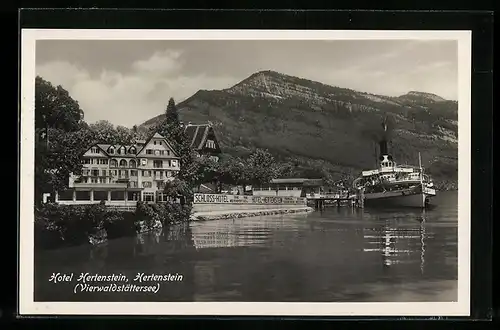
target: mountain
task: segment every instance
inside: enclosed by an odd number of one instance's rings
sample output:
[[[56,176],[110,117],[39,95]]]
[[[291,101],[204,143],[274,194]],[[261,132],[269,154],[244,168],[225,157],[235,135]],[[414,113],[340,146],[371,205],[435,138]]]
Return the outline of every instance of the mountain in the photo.
[[[280,158],[293,160],[304,175],[319,177],[322,171],[357,174],[363,169],[373,168],[376,162],[375,143],[380,135],[382,118],[387,117],[391,120],[391,152],[398,163],[418,164],[418,152],[421,152],[423,164],[443,186],[453,186],[457,179],[457,133],[458,107],[456,101],[447,100],[434,94],[413,91],[398,97],[371,94],[325,84],[272,71],[261,71],[250,76],[232,87],[221,90],[201,90],[177,105],[182,121],[197,123],[211,121],[215,126],[223,151],[233,154],[243,155],[258,147],[268,149]],[[163,119],[163,114],[144,122],[141,126],[150,127]]]

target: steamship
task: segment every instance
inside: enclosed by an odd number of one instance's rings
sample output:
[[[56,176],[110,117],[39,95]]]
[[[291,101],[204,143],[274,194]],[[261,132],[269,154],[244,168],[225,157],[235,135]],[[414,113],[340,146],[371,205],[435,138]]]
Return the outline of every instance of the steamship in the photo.
[[[362,171],[361,175],[353,181],[353,187],[359,195],[364,196],[364,203],[365,207],[374,206],[415,207],[425,208],[430,205],[432,197],[436,196],[436,191],[431,177],[426,174],[422,165],[420,153],[419,154],[419,166],[401,165],[397,164],[389,153],[388,149],[387,134],[387,125],[385,121],[382,125],[384,130],[383,138],[379,141],[380,155],[378,159],[378,168],[370,170]]]

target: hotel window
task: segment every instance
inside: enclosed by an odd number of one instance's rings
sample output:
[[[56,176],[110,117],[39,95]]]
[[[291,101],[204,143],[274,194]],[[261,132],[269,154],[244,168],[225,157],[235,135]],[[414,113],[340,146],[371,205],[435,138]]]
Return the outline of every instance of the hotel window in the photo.
[[[147,149],[146,152],[146,154],[150,154],[149,155],[153,154],[153,150],[151,149]]]
[[[160,155],[164,155],[165,153],[165,151],[164,150],[160,150],[159,153]]]
[[[99,176],[99,170],[92,170],[92,176]]]
[[[131,147],[129,150],[130,155],[131,154],[135,154],[136,152],[136,148],[135,147]]]
[[[138,171],[136,170],[131,170],[130,173],[131,176],[137,176],[138,175]]]
[[[166,177],[168,178],[172,176],[172,172],[170,171],[166,171]]]
[[[159,154],[160,156],[160,150],[155,150],[155,153],[154,154],[158,156]]]
[[[99,183],[106,183],[106,178],[99,178]]]
[[[114,154],[115,152],[114,148],[112,147],[111,146],[108,150],[109,155],[110,154]]]
[[[102,176],[106,176],[107,172],[105,169],[103,170],[102,171]]]
[[[113,167],[118,167],[118,161],[116,159],[112,159],[110,162],[110,166]]]
[[[90,172],[90,170],[86,169],[84,171],[83,169],[83,174],[84,176],[88,176]]]
[[[124,154],[122,155],[126,154],[126,149],[123,145],[121,148],[120,146],[119,153],[120,154]]]
[[[136,167],[136,161],[134,160],[130,160],[129,165],[129,167],[134,168]]]
[[[142,166],[146,166],[147,164],[147,159],[141,159],[141,164]]]
[[[92,178],[91,181],[91,183],[97,183],[98,181],[98,179],[96,178]]]
[[[144,201],[149,202],[153,202],[154,200],[154,193],[144,192],[143,195]]]
[[[170,150],[167,150],[167,155],[170,156]]]
[[[110,173],[112,176],[117,176],[117,170],[111,170]]]
[[[152,142],[154,143],[155,146],[157,141]]]
[[[165,187],[165,183],[163,182],[157,182],[157,189],[164,189]]]
[[[82,160],[82,163],[85,164],[91,164],[91,160],[87,158],[86,158]]]
[[[177,160],[171,160],[171,166],[173,167],[177,167]]]
[[[155,160],[154,162],[153,160],[153,167],[156,168],[163,168],[163,161],[159,160]]]
[[[212,140],[207,140],[206,145],[206,147],[211,149],[215,149],[215,142]]]
[[[151,175],[151,171],[142,171],[142,176],[146,177],[150,177]]]
[[[151,188],[152,186],[152,182],[148,181],[143,181],[142,184],[143,188]]]
[[[98,154],[99,153],[99,149],[96,147],[92,147],[91,149],[91,153]]]

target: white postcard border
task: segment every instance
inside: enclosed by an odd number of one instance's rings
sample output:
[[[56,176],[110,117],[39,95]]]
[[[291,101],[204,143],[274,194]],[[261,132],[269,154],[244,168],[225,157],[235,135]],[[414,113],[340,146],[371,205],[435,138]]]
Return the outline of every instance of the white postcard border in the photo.
[[[470,206],[471,128],[470,124],[471,106],[471,31],[402,31],[322,30],[110,30],[96,29],[82,30],[60,29],[21,29],[21,123],[19,255],[19,315],[182,315],[305,316],[470,316]],[[34,216],[33,207],[34,185],[34,100],[36,40],[48,39],[71,40],[93,40],[97,39],[116,40],[333,40],[458,40],[458,146],[459,162],[458,175],[459,179],[458,228],[458,302],[378,303],[293,303],[269,302],[34,302]]]

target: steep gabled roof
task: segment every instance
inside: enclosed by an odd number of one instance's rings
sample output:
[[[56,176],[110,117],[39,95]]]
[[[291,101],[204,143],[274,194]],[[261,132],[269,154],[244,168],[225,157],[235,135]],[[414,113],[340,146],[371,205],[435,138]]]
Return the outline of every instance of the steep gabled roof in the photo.
[[[95,143],[91,145],[82,153],[84,154],[90,150],[90,149],[94,147],[98,147],[106,156],[110,156],[109,155],[107,152],[108,149],[110,145],[108,144]]]
[[[205,144],[209,133],[214,130],[211,124],[188,124],[185,128],[185,133],[187,137],[190,142],[190,146],[198,150],[202,148]]]
[[[153,138],[158,138],[162,139],[171,150],[173,153],[175,157],[179,157],[175,148],[173,148],[169,141],[163,136],[161,135],[157,132],[156,132],[150,136],[142,146],[137,147],[138,149],[137,155],[141,153],[143,151]]]

